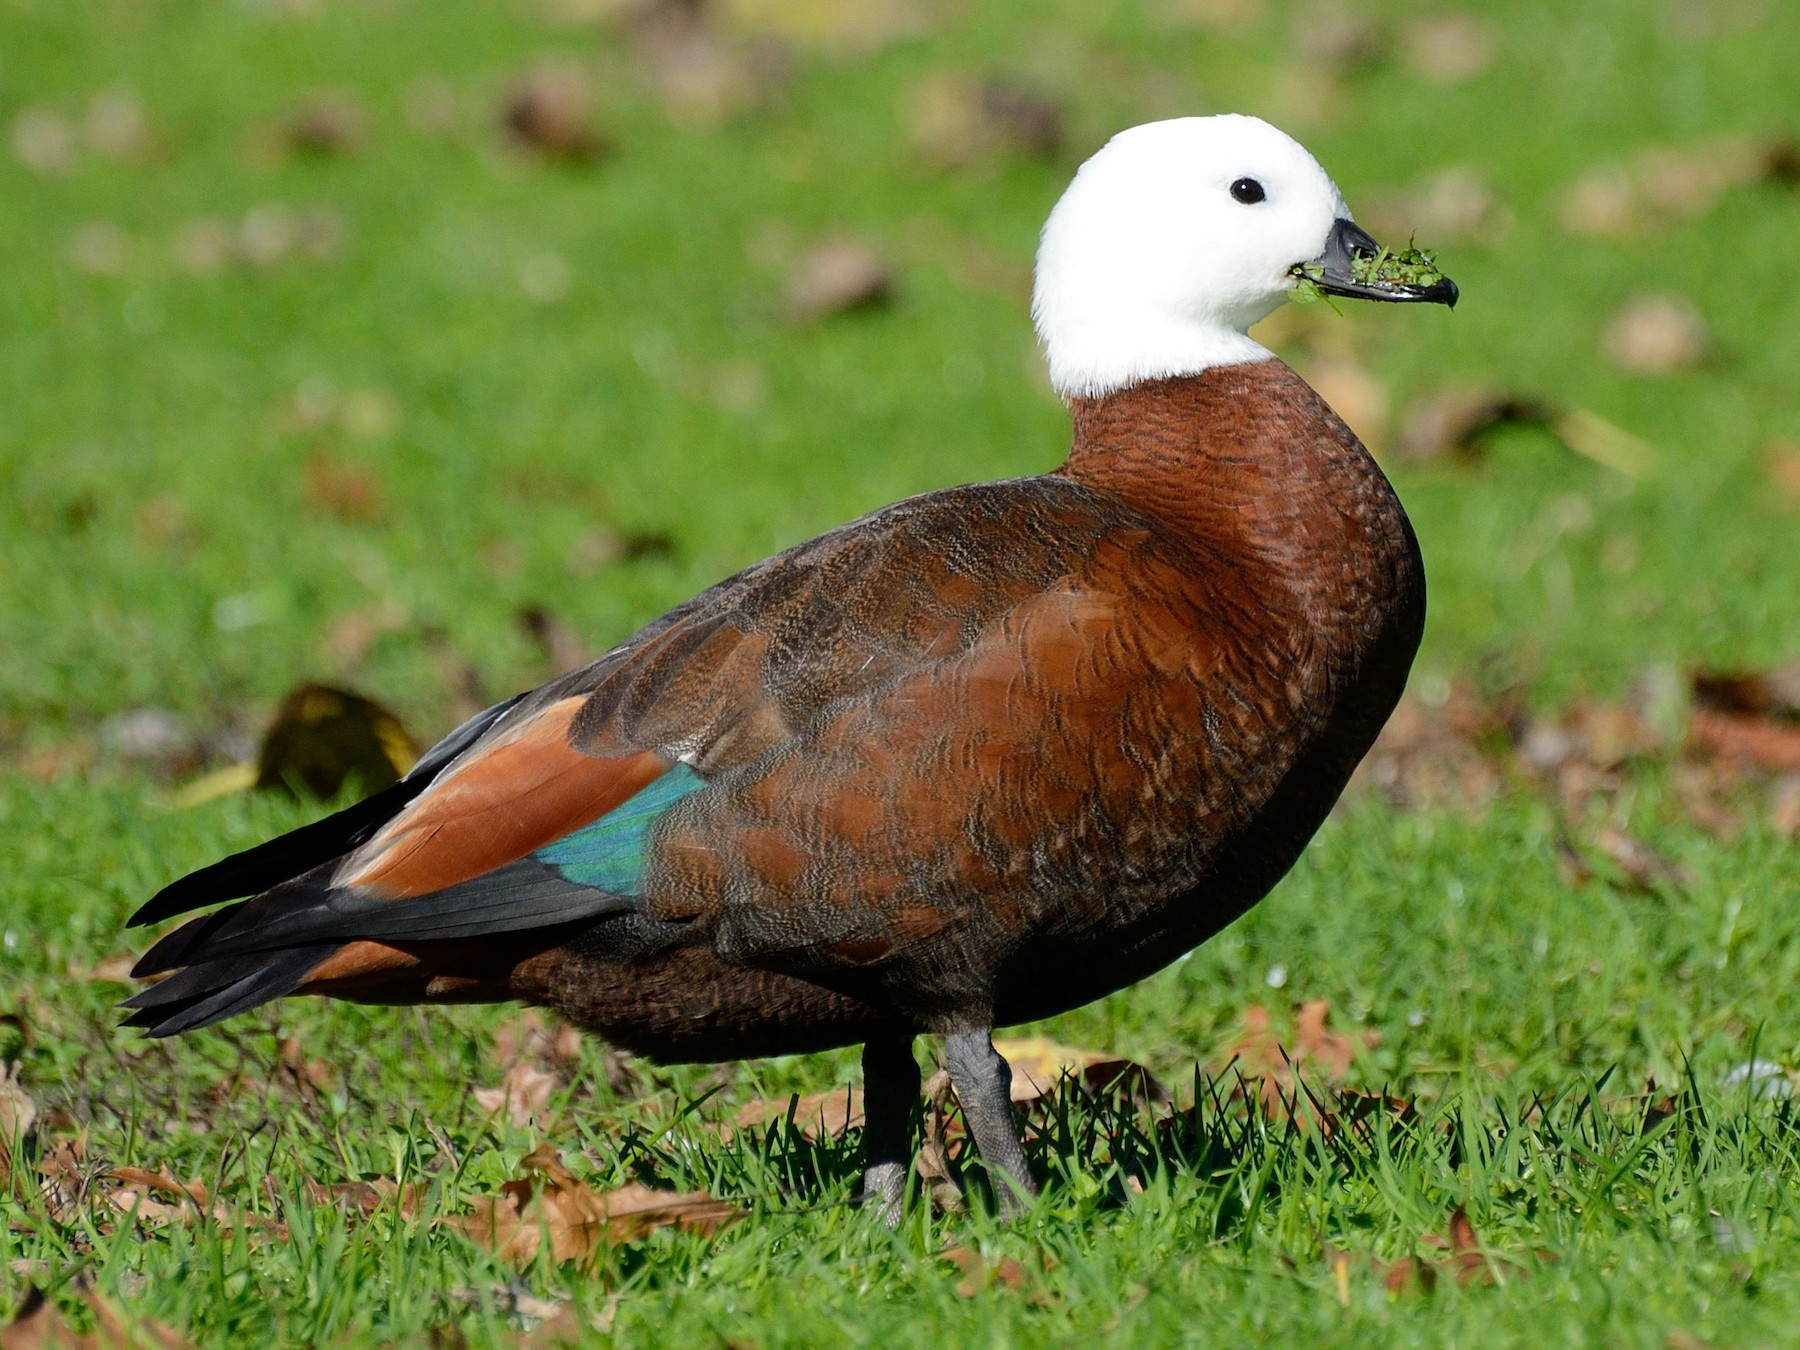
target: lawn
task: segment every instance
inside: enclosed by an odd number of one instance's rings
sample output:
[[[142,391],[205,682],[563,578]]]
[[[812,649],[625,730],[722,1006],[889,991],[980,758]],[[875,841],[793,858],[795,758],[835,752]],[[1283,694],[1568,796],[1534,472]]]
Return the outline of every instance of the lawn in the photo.
[[[1181,1343],[1767,1345],[1800,1327],[1800,942],[1800,759],[1782,776],[1800,697],[1732,713],[1762,749],[1721,760],[1691,707],[1693,672],[1764,672],[1800,660],[1800,290],[1793,285],[1800,12],[1771,0],[1587,0],[1554,6],[1150,0],[1141,3],[722,0],[700,21],[625,0],[0,1],[0,858],[0,1047],[36,1120],[5,1166],[0,1305],[39,1289],[77,1329],[108,1308],[202,1344],[543,1344],[564,1333],[673,1345]],[[295,1001],[168,1044],[115,1030],[128,913],[172,877],[327,809],[277,793],[193,791],[254,743],[289,688],[319,679],[379,698],[424,742],[752,560],[905,493],[1052,467],[1068,429],[1038,364],[1025,307],[1035,232],[1075,165],[1113,129],[1159,116],[1230,109],[1262,113],[1309,144],[1377,235],[1434,246],[1464,295],[1457,309],[1289,307],[1266,332],[1380,452],[1418,528],[1432,586],[1431,623],[1397,733],[1275,894],[1212,943],[1129,991],[1013,1033],[1132,1058],[1173,1092],[1165,1106],[1065,1084],[1037,1109],[1029,1146],[1047,1194],[1013,1227],[916,1203],[892,1234],[852,1206],[858,1142],[782,1117],[731,1129],[746,1106],[854,1082],[853,1053],[675,1070],[628,1062],[503,1009],[369,1009]],[[744,1214],[717,1232],[664,1227],[565,1263],[493,1253],[466,1222],[546,1143],[596,1192],[634,1181],[726,1199]],[[868,305],[795,294],[810,257],[831,239],[854,239],[884,272]],[[1428,435],[1428,410],[1471,391],[1521,412],[1464,445]],[[1304,1090],[1293,1113],[1257,1082],[1293,1085],[1277,1044],[1297,1056]]]

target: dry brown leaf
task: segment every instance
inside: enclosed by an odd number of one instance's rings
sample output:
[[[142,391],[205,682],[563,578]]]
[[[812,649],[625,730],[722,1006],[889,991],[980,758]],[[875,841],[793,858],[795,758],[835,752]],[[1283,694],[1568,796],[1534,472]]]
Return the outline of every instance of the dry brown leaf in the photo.
[[[787,1099],[761,1098],[745,1103],[733,1117],[733,1126],[737,1129],[748,1129],[786,1118],[791,1104],[795,1123],[807,1139],[841,1138],[850,1128],[861,1128],[865,1122],[863,1090],[854,1088],[840,1088]]]
[[[1413,75],[1432,84],[1448,86],[1466,83],[1482,74],[1492,66],[1499,53],[1500,41],[1498,30],[1490,21],[1471,14],[1451,12],[1411,20],[1405,25],[1403,51]]]
[[[1513,224],[1514,213],[1479,169],[1463,163],[1438,169],[1408,188],[1374,194],[1366,206],[1359,205],[1359,217],[1378,238],[1405,238],[1415,236],[1426,239],[1438,250],[1472,243],[1491,244],[1504,237]]]
[[[1617,866],[1628,889],[1647,893],[1665,887],[1680,889],[1692,883],[1692,873],[1673,862],[1645,842],[1612,825],[1607,825],[1596,832],[1593,841],[1594,847]]]
[[[955,1288],[960,1297],[971,1298],[990,1288],[1021,1289],[1029,1283],[1025,1266],[1015,1258],[1008,1256],[991,1263],[977,1249],[961,1245],[942,1251],[941,1258],[958,1269],[964,1277]],[[1041,1293],[1034,1293],[1031,1302],[1043,1302]]]
[[[1410,403],[1401,421],[1395,449],[1400,458],[1415,462],[1428,462],[1452,455],[1471,454],[1481,436],[1499,426],[1512,424],[1543,425],[1549,420],[1549,409],[1538,401],[1479,386],[1451,385],[1432,392]]]
[[[584,162],[603,156],[609,147],[594,128],[593,91],[587,73],[573,61],[549,60],[535,66],[513,84],[502,100],[500,119],[515,146],[546,158],[570,162]]]
[[[1800,510],[1800,443],[1789,441],[1775,441],[1765,449],[1765,466],[1767,476],[1787,505]]]
[[[927,30],[931,16],[928,0],[794,0],[722,0],[718,7],[723,25],[747,35],[818,49],[838,58],[861,58],[870,56],[895,42]]]
[[[993,1046],[1012,1068],[1011,1099],[1015,1105],[1028,1106],[1054,1094],[1063,1076],[1073,1077],[1090,1092],[1121,1091],[1154,1104],[1166,1104],[1171,1098],[1161,1083],[1142,1065],[1111,1053],[1068,1046],[1040,1037],[1024,1039],[1000,1039]]]
[[[1373,748],[1357,770],[1352,784],[1378,789],[1393,805],[1404,809],[1449,802],[1474,812],[1500,793],[1502,779],[1496,757],[1488,750],[1506,737],[1506,710],[1481,699],[1466,681],[1445,685],[1428,700],[1410,691],[1401,700]]]
[[[545,1109],[551,1096],[560,1084],[558,1077],[528,1062],[519,1062],[504,1072],[499,1086],[492,1088],[479,1088],[472,1091],[472,1098],[485,1113],[494,1114],[503,1110],[514,1125],[524,1127],[536,1120],[546,1127]]]
[[[894,285],[893,273],[887,262],[867,243],[847,236],[823,241],[805,252],[796,262],[787,281],[786,300],[790,315],[798,321],[811,322],[854,310],[883,306],[892,300]]]
[[[131,972],[136,963],[137,957],[133,952],[123,952],[104,959],[92,966],[71,965],[68,970],[69,977],[76,980],[108,983],[127,984],[132,981]]]
[[[1424,1245],[1446,1250],[1449,1254],[1436,1264],[1449,1272],[1460,1286],[1497,1283],[1500,1279],[1517,1280],[1528,1277],[1531,1269],[1519,1260],[1494,1254],[1483,1244],[1460,1204],[1450,1214],[1447,1224],[1447,1236],[1429,1233],[1420,1238]],[[1558,1258],[1552,1253],[1540,1250],[1532,1254],[1540,1264],[1555,1262]]]
[[[542,606],[530,605],[517,611],[516,618],[521,629],[539,648],[547,664],[557,673],[575,669],[586,664],[590,658],[587,643],[574,628]]]
[[[1769,799],[1769,817],[1771,828],[1778,834],[1791,839],[1800,839],[1800,771],[1782,775],[1771,787]]]
[[[958,168],[988,164],[1013,156],[1052,160],[1060,151],[1064,138],[1064,114],[1060,103],[1023,85],[956,72],[937,72],[910,92],[905,111],[914,142],[928,161],[939,167]]]
[[[1369,1029],[1352,1038],[1332,1030],[1329,1025],[1330,1007],[1325,999],[1306,1000],[1295,1010],[1291,1049],[1283,1046],[1266,1007],[1253,1003],[1244,1008],[1241,1034],[1220,1059],[1220,1071],[1232,1071],[1247,1084],[1264,1116],[1271,1120],[1310,1119],[1314,1113],[1307,1091],[1322,1097],[1343,1080],[1359,1051],[1379,1044],[1379,1033]],[[1325,1119],[1320,1126],[1330,1129],[1332,1122]]]
[[[116,1209],[142,1223],[190,1223],[208,1213],[209,1194],[200,1182],[181,1183],[165,1170],[153,1172],[133,1167],[118,1167],[105,1172],[106,1179],[117,1185],[105,1198]],[[221,1206],[212,1208],[212,1217],[222,1224],[230,1224],[230,1217]]]
[[[303,789],[326,800],[336,796],[351,778],[359,781],[364,791],[375,791],[393,783],[417,760],[417,747],[399,719],[385,707],[352,691],[316,684],[303,684],[290,691],[277,709],[259,747],[255,785],[264,789]]]
[[[11,1183],[15,1150],[24,1143],[35,1127],[38,1115],[36,1103],[19,1082],[20,1065],[17,1061],[0,1065],[0,1187]]]
[[[96,1330],[89,1334],[76,1333],[36,1287],[28,1287],[23,1301],[11,1322],[0,1330],[0,1350],[190,1350],[191,1343],[173,1328],[151,1319],[127,1320],[107,1301],[88,1289],[80,1292],[96,1322]]]
[[[297,1038],[289,1037],[281,1041],[278,1048],[279,1058],[282,1069],[302,1091],[323,1089],[329,1086],[331,1079],[331,1070],[323,1060],[307,1058],[302,1044]]]
[[[87,146],[97,153],[123,160],[143,159],[154,147],[155,139],[142,103],[135,91],[122,87],[100,91],[90,99],[82,130]]]
[[[360,104],[345,91],[324,91],[314,95],[280,121],[271,131],[271,139],[282,152],[323,157],[350,154],[360,147],[366,133],[366,118]]]
[[[723,31],[716,21],[716,7],[684,0],[644,0],[625,16],[635,67],[647,76],[650,86],[674,119],[691,124],[715,125],[754,107],[789,77],[793,63],[786,43],[766,34]]]
[[[1635,297],[1617,310],[1607,323],[1602,334],[1602,352],[1615,367],[1629,374],[1662,377],[1698,368],[1708,360],[1713,343],[1703,318],[1692,301],[1674,293],[1662,292]]]
[[[736,1206],[701,1193],[680,1193],[655,1190],[635,1182],[610,1192],[596,1192],[574,1177],[549,1145],[541,1145],[520,1161],[526,1176],[506,1184],[501,1195],[477,1199],[473,1212],[449,1221],[464,1234],[506,1260],[524,1264],[534,1259],[547,1235],[552,1258],[558,1262],[589,1259],[603,1245],[629,1241],[664,1226],[711,1234],[743,1214]]]
[[[922,1095],[925,1106],[920,1146],[915,1157],[914,1169],[934,1208],[941,1213],[959,1213],[966,1207],[959,1182],[960,1120],[952,1122],[949,1111],[955,1093],[949,1073],[941,1068],[922,1083]],[[953,1144],[952,1133],[959,1135]]]
[[[1702,706],[1694,709],[1689,730],[1690,744],[1700,752],[1732,765],[1787,773],[1800,772],[1800,726],[1751,714],[1722,711]]]
[[[377,524],[386,514],[385,491],[379,474],[368,464],[351,463],[322,449],[313,451],[303,467],[301,478],[303,496],[307,506],[316,513],[359,524]]]
[[[68,116],[57,110],[40,106],[24,108],[16,117],[11,127],[11,146],[16,157],[31,170],[46,176],[66,172],[73,164],[78,146],[77,126]]]
[[[491,1046],[493,1063],[503,1070],[523,1061],[545,1062],[566,1068],[579,1061],[582,1045],[581,1032],[572,1024],[557,1018],[549,1021],[537,1009],[526,1009],[501,1027],[495,1035]]]
[[[1800,725],[1800,663],[1761,672],[1729,671],[1697,671],[1692,678],[1691,685],[1695,703],[1714,710],[1780,719]]]
[[[1569,231],[1605,239],[1620,239],[1669,221],[1698,217],[1711,210],[1728,190],[1758,182],[1793,182],[1794,148],[1788,139],[1735,133],[1677,146],[1651,146],[1638,151],[1628,163],[1603,164],[1585,172],[1564,190],[1561,206],[1562,223]]]
[[[333,1203],[366,1218],[381,1210],[395,1211],[403,1220],[416,1217],[429,1190],[426,1183],[409,1183],[402,1185],[384,1177],[368,1181],[353,1181],[328,1185],[309,1179],[305,1183],[308,1195],[315,1204]]]

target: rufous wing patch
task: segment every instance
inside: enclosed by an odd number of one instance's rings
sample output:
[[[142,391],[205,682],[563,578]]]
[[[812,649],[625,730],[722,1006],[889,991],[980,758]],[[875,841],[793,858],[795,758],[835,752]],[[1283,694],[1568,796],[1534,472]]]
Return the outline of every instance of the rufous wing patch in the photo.
[[[482,875],[558,840],[620,806],[669,771],[672,762],[653,749],[603,759],[571,747],[569,728],[584,699],[572,696],[551,706],[454,767],[362,849],[335,885],[369,891],[397,900],[429,894]]]

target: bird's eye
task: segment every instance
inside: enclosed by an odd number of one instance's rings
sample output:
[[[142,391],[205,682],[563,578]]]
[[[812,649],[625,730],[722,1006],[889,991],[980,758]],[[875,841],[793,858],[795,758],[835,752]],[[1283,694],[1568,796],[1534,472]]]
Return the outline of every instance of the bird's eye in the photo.
[[[1266,195],[1263,185],[1257,180],[1248,177],[1238,179],[1231,184],[1229,191],[1234,200],[1242,204],[1254,204],[1262,202]]]

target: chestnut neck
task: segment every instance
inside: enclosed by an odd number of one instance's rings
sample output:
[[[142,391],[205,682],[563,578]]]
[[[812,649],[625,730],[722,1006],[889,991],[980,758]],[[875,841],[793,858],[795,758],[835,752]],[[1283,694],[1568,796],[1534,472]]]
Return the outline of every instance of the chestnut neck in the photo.
[[[1075,429],[1069,458],[1057,472],[1121,497],[1170,531],[1247,576],[1265,569],[1282,590],[1335,607],[1390,595],[1416,561],[1416,546],[1403,510],[1372,456],[1322,399],[1287,364],[1273,359],[1212,368],[1193,375],[1148,381],[1097,397],[1070,400]]]

